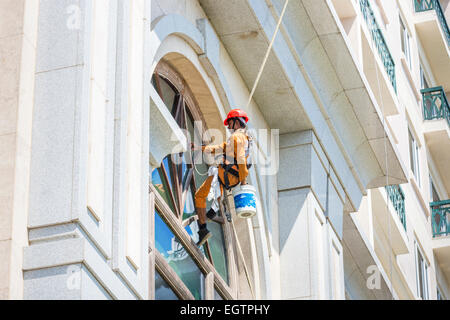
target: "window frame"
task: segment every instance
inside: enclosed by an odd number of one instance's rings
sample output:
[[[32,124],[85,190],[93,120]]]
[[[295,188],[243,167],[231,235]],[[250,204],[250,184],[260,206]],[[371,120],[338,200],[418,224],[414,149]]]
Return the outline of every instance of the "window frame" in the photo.
[[[411,36],[407,27],[401,15],[399,15],[400,28],[401,38],[401,50],[403,53],[407,62],[407,64],[410,70],[412,70],[412,65],[411,44]]]
[[[423,300],[429,300],[429,291],[430,293],[429,286],[429,264],[424,253],[423,252],[417,240],[415,240],[415,254],[416,276],[416,292],[417,296]],[[421,258],[421,261],[418,259]],[[419,280],[422,279],[422,281]]]
[[[427,75],[424,68],[422,64],[420,62],[419,68],[420,66],[420,82],[421,88],[419,89],[425,89],[430,88],[429,81],[427,79]]]
[[[440,201],[440,197],[435,185],[431,174],[429,174],[430,190],[430,202],[436,202]],[[436,195],[436,199],[435,197]]]
[[[180,194],[175,194],[170,187],[171,200],[176,208],[172,210],[153,185],[149,182],[149,195],[153,200],[149,209],[150,217],[153,224],[150,234],[150,241],[149,251],[154,251],[154,268],[167,283],[180,299],[193,299],[193,295],[178,276],[167,263],[162,255],[155,247],[155,232],[154,227],[155,211],[158,210],[159,215],[183,246],[206,279],[207,275],[212,274],[213,285],[202,287],[205,291],[204,298],[214,296],[213,289],[225,299],[235,299],[237,290],[237,267],[234,257],[236,256],[230,223],[225,219],[221,209],[218,217],[213,220],[222,225],[229,283],[225,281],[215,268],[208,242],[206,246],[206,256],[202,253],[184,227],[198,219],[197,214],[183,220],[183,213],[179,211],[185,202],[183,195],[180,199]],[[184,104],[176,108],[186,108],[195,121],[202,121],[202,130],[207,131],[206,123],[193,94],[189,87],[179,74],[165,61],[161,60],[155,69],[154,75],[162,76],[180,95],[179,103]],[[185,191],[189,192],[189,186],[195,185],[195,175],[192,168],[190,173],[191,179]],[[156,77],[156,92],[161,93],[159,77]],[[167,172],[162,164],[159,170],[164,173],[164,178],[168,183]],[[150,271],[151,276],[150,283],[155,282],[155,270]],[[178,190],[183,187],[183,181],[179,181]],[[173,170],[176,165],[172,164],[170,175],[174,174]],[[150,288],[155,288],[150,284]]]
[[[408,125],[408,140],[410,156],[410,167],[415,179],[420,187],[421,186],[420,171],[420,147],[414,134],[410,127]]]

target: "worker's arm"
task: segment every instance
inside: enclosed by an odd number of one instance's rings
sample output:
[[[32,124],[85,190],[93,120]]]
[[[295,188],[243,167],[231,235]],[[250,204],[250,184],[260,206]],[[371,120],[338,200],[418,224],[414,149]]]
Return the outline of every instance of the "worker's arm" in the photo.
[[[218,145],[214,145],[202,146],[202,151],[209,153],[213,153],[214,154],[219,153],[223,153],[223,149],[224,151],[226,147],[226,142],[221,143],[223,144]]]
[[[214,153],[218,151],[221,153],[222,153],[226,146],[226,142],[223,143],[219,145],[209,145],[207,146],[203,145],[199,146],[193,143],[191,143],[191,146],[192,150],[197,151],[201,151],[210,153]]]
[[[242,184],[246,184],[246,179],[248,175],[248,171],[245,154],[245,148],[246,140],[245,136],[241,134],[238,134],[234,136],[234,142],[236,159],[238,164],[239,172],[239,182]]]

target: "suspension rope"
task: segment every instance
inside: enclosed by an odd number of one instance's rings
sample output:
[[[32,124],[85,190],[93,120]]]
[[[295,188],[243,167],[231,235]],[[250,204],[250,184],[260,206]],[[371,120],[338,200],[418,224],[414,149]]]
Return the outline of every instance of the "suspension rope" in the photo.
[[[253,299],[256,299],[255,295],[248,270],[244,256],[242,250],[238,236],[236,230],[234,223],[234,219],[231,219],[231,222],[233,231],[236,241],[238,248],[239,253],[244,266],[244,270],[246,275],[247,281],[249,285],[251,293],[252,293]]]
[[[245,109],[248,107],[258,84],[267,61],[272,47],[274,42],[280,26],[285,12],[288,4],[289,0],[286,0],[280,16],[277,23],[276,28],[273,35],[268,48],[267,49],[265,56],[259,70],[248,99]],[[256,299],[255,294],[250,277],[250,276],[243,252],[240,243],[236,230],[233,217],[231,220],[231,224],[238,249],[240,257],[244,266],[244,270],[247,280],[253,299]],[[224,190],[224,194],[223,201],[227,203],[227,208],[230,212],[231,216],[231,208],[227,199],[228,195],[225,197],[226,190]]]
[[[251,101],[255,91],[258,84],[267,61],[273,45],[284,15],[288,4],[290,0],[286,0],[284,6],[280,15],[273,35],[269,45],[266,51],[265,56],[261,65],[251,91],[249,95],[245,109],[247,109]],[[244,267],[245,274],[253,297],[255,300],[255,295],[248,270],[239,240],[234,223],[234,219],[231,219],[231,223],[234,234],[238,248]],[[229,206],[228,209],[231,211]]]
[[[258,84],[264,68],[269,56],[272,47],[277,34],[283,17],[287,7],[289,0],[286,0],[280,16],[274,33],[272,37],[271,41],[267,50],[265,56],[261,65],[257,76],[250,94],[245,109],[248,107]]]
[[[377,84],[378,86],[379,98],[381,102],[382,120],[383,127],[384,145],[385,158],[386,174],[386,178],[385,185],[388,186],[389,184],[389,168],[388,163],[387,144],[386,121],[384,113],[384,101],[382,95],[380,82],[379,75],[379,71],[376,64],[375,48],[373,47],[374,43],[374,39],[372,38],[370,44],[372,50],[374,54],[374,68],[376,72]],[[386,188],[386,215],[388,222],[388,234],[390,251],[389,252],[389,281],[391,296],[391,300],[395,299],[393,296],[392,271],[392,248],[391,229],[391,225],[389,209],[389,196]]]
[[[286,0],[280,16],[278,20],[276,28],[262,63],[260,67],[252,89],[249,96],[245,109],[247,108],[250,103],[254,93],[258,84],[268,58],[275,39],[277,34],[289,1],[290,0]],[[245,273],[253,299],[256,298],[245,259],[236,230],[233,219],[231,219],[231,224],[236,241],[240,257],[242,261],[244,268]],[[194,152],[191,152],[192,160],[192,164],[194,169],[199,175],[204,176],[208,174],[208,172],[203,173],[199,172],[195,164]],[[231,209],[228,202],[228,198],[225,202],[226,195],[225,197],[226,189],[224,192],[223,203],[227,202],[227,208],[231,213]]]

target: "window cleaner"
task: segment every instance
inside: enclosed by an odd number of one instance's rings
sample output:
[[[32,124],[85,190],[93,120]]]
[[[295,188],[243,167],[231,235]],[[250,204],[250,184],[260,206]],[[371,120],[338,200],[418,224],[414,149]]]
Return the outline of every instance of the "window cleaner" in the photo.
[[[229,153],[225,151],[225,159],[223,164],[219,165],[218,173],[220,182],[221,194],[223,194],[223,187],[227,188],[233,188],[240,183],[243,186],[247,185],[246,180],[248,173],[246,154],[242,146],[246,144],[248,149],[251,139],[249,139],[246,130],[248,118],[245,112],[240,109],[234,109],[229,112],[224,123],[233,133],[228,142],[218,146],[198,147],[192,144],[193,150],[211,151],[218,150],[227,150],[226,146],[233,151],[232,146],[234,144],[235,153],[231,155],[234,161],[228,163],[226,157]],[[213,208],[206,213],[206,197],[208,196],[214,176],[210,175],[205,181],[195,195],[195,204],[198,216],[199,230],[199,237],[198,246],[203,245],[208,238],[212,236],[206,227],[206,217],[213,218],[216,214]],[[246,107],[248,107],[258,84],[276,37],[289,2],[289,0],[286,0],[271,40],[249,96]],[[241,196],[243,200],[243,208],[249,203],[249,196]],[[239,248],[239,243],[233,223],[233,228]],[[250,215],[244,211],[242,217]],[[243,192],[250,196],[252,192]],[[242,159],[245,159],[245,163],[242,163]]]
[[[224,122],[232,134],[227,141],[219,145],[201,146],[197,146],[191,143],[192,150],[200,150],[204,152],[216,155],[220,153],[223,157],[221,162],[216,169],[210,168],[208,172],[209,176],[200,187],[195,194],[195,205],[198,216],[199,232],[199,240],[196,245],[202,246],[212,234],[207,228],[206,223],[206,219],[212,219],[217,215],[218,209],[218,205],[213,203],[210,210],[206,213],[206,198],[210,195],[209,199],[211,199],[210,190],[217,196],[217,182],[219,182],[220,192],[221,197],[223,194],[223,187],[227,190],[231,190],[240,184],[242,188],[247,185],[246,179],[249,173],[248,169],[252,166],[248,162],[248,158],[250,154],[251,137],[247,132],[247,123],[249,119],[245,111],[238,109],[233,109],[228,114]],[[213,198],[218,199],[214,195]]]

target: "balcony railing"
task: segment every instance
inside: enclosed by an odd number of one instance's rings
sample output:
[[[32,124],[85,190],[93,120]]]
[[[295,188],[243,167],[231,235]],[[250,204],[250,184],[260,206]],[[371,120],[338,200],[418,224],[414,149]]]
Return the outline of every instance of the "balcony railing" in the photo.
[[[423,99],[423,112],[424,120],[445,119],[450,127],[450,106],[443,88],[440,86],[438,87],[423,89],[421,91]]]
[[[360,0],[360,6],[362,13],[372,37],[373,40],[380,56],[385,69],[394,89],[395,92],[397,92],[396,87],[395,64],[382,33],[368,0]]]
[[[406,226],[405,205],[405,197],[402,188],[398,185],[390,185],[385,187],[387,193],[394,207],[405,230],[406,232]]]
[[[445,236],[450,235],[450,200],[435,202],[430,203],[430,207],[432,212],[432,227],[433,237]]]
[[[421,12],[430,10],[434,9],[436,12],[437,17],[446,36],[447,43],[450,47],[450,32],[446,19],[439,1],[437,0],[414,0],[415,7],[415,11],[417,12]]]
[[[415,10],[417,12],[421,12],[430,10],[434,9],[434,1],[436,0],[414,0]]]

